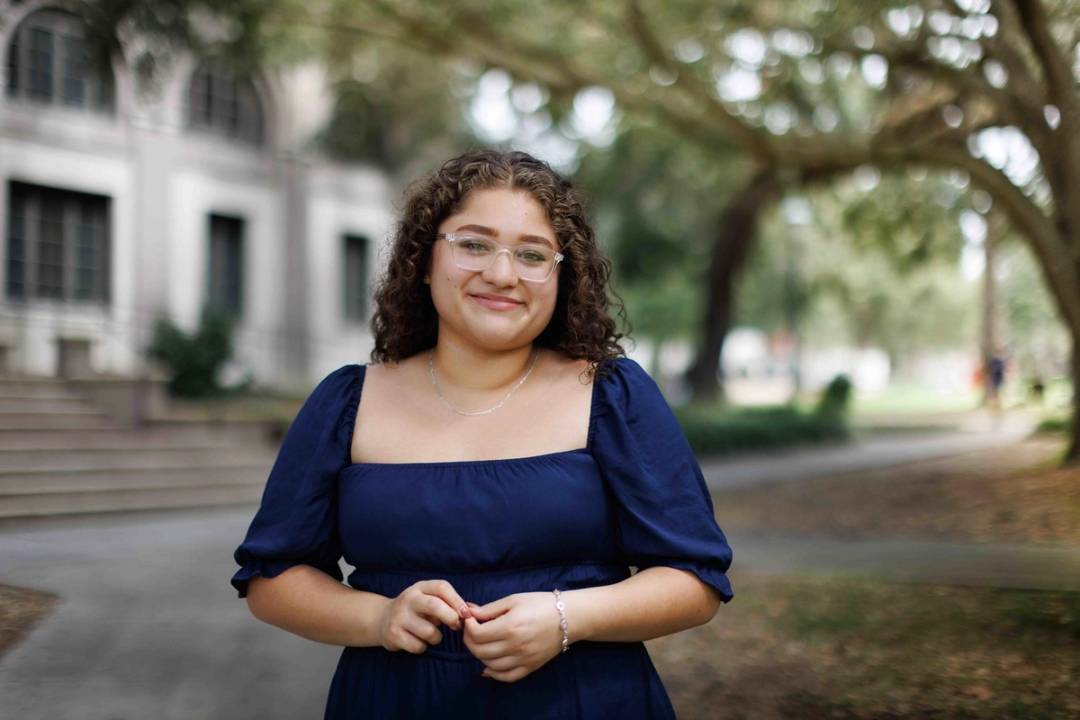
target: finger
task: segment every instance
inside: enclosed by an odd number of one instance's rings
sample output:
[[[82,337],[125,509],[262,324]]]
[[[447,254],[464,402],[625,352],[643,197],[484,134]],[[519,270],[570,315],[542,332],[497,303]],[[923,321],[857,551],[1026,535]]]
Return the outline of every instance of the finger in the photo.
[[[502,640],[483,644],[475,642],[466,632],[464,639],[464,644],[473,656],[485,662],[486,664],[499,658],[508,656],[511,651],[511,646],[509,642]]]
[[[392,634],[392,640],[391,649],[403,650],[413,654],[421,654],[425,652],[428,647],[427,643],[415,636],[404,628],[400,628]]]
[[[441,642],[442,638],[442,633],[435,625],[422,618],[417,617],[408,619],[403,623],[404,629],[427,644],[437,644]]]
[[[421,592],[414,596],[409,604],[409,608],[416,614],[436,623],[444,624],[456,630],[461,629],[461,619],[453,609],[449,607],[441,597],[427,594]]]
[[[519,666],[506,671],[495,671],[487,668],[483,671],[482,676],[487,677],[502,682],[515,682],[525,676],[528,672],[527,667]]]
[[[510,595],[482,606],[471,609],[472,615],[482,621],[490,620],[506,612],[512,608],[515,601]]]
[[[441,598],[455,616],[459,619],[470,614],[469,606],[449,582],[441,579],[422,581],[416,584],[420,590],[426,594]]]
[[[493,620],[482,623],[473,618],[466,618],[465,631],[474,642],[481,645],[505,639],[508,634],[510,621],[509,616],[504,614]]]
[[[521,658],[507,655],[503,656],[496,656],[490,659],[483,660],[486,668],[494,672],[504,672],[509,671],[521,665]]]

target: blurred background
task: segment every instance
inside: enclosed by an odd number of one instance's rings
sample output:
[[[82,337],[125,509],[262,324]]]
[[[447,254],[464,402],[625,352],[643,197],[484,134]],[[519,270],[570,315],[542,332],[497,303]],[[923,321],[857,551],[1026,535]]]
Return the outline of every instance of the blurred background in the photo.
[[[625,347],[659,382],[700,459],[720,522],[735,549],[735,599],[708,625],[647,643],[681,718],[1080,717],[1080,453],[1077,426],[1080,324],[1080,7],[1064,0],[552,1],[134,0],[0,1],[0,220],[4,290],[0,297],[0,690],[2,717],[319,717],[337,653],[256,622],[225,582],[285,429],[316,380],[371,353],[371,299],[407,183],[466,148],[486,145],[526,150],[549,162],[582,189],[634,332]]]

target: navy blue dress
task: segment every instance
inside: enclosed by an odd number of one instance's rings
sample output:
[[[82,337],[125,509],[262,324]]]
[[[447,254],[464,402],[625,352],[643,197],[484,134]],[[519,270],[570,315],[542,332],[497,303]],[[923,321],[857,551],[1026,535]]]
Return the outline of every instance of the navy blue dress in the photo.
[[[355,568],[347,580],[351,587],[393,597],[418,580],[446,578],[464,599],[482,605],[513,593],[575,589],[616,583],[630,576],[629,567],[668,566],[692,571],[726,602],[733,597],[726,575],[733,553],[716,521],[700,468],[659,387],[636,362],[621,357],[593,385],[587,447],[513,459],[402,463],[351,463],[351,441],[366,366],[346,365],[327,375],[309,396],[290,427],[273,466],[258,511],[234,556],[241,568],[230,580],[242,598],[253,575],[272,577],[297,564],[308,564],[340,580],[339,557]],[[344,647],[331,683],[325,713],[327,719],[394,718],[636,719],[675,717],[671,703],[643,642],[581,641],[513,684],[480,676],[484,666],[464,645],[463,632],[439,625],[443,640],[420,655],[376,647]],[[566,614],[573,634],[571,607]]]

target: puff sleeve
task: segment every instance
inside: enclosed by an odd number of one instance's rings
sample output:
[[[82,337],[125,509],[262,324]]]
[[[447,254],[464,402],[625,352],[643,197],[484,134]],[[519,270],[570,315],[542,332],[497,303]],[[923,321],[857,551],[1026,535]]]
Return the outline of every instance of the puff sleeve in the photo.
[[[726,574],[732,560],[732,550],[715,519],[713,505],[699,465],[675,417],[657,385],[640,365],[626,357],[610,361],[608,374],[598,378],[589,446],[616,503],[617,545],[624,562],[640,569],[653,566],[667,566],[691,571],[716,591],[723,602],[731,601],[733,593]]]
[[[330,373],[313,390],[290,425],[271,470],[257,511],[242,543],[235,549],[234,558],[241,568],[230,578],[240,597],[246,597],[249,581],[255,576],[274,577],[293,566],[303,564],[315,567],[340,581],[344,578],[337,562],[342,554],[336,523],[336,480],[341,469],[349,462],[352,428],[355,419],[358,384],[361,380],[362,366],[346,365]]]

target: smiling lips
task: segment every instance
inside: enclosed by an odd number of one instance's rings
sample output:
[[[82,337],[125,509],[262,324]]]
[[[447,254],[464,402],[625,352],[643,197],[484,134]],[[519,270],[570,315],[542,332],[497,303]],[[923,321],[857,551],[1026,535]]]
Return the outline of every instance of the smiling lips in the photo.
[[[483,294],[471,294],[469,296],[485,307],[494,310],[512,310],[524,304],[519,301],[503,296]]]

